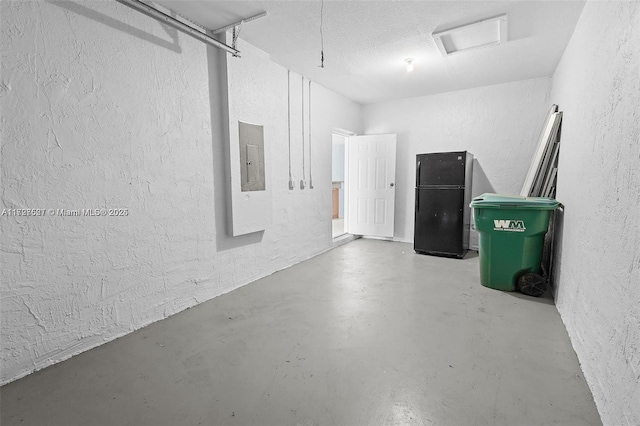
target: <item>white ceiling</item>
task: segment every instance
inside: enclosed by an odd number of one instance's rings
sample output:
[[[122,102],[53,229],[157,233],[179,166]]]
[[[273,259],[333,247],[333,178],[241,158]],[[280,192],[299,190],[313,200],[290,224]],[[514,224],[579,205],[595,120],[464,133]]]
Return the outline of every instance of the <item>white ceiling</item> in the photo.
[[[244,24],[239,37],[269,54],[272,60],[356,102],[363,104],[451,91],[552,75],[572,34],[584,5],[583,1],[347,1],[325,0],[323,16],[325,67],[320,69],[320,23],[321,1],[211,1],[163,0],[157,2],[211,29],[218,28],[265,11],[267,16]],[[508,43],[462,52],[445,57],[441,56],[431,36],[432,32],[502,14],[508,14]],[[407,74],[404,62],[405,58],[414,58],[415,70]]]

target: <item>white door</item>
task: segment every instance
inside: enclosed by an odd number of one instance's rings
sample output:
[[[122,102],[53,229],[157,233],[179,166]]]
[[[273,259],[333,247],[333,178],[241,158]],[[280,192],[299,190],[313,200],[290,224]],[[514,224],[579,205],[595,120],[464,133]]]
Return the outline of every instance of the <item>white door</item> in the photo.
[[[347,218],[346,225],[348,233],[359,235],[383,237],[394,237],[395,168],[396,164],[396,134],[390,134],[380,135],[353,136],[348,139],[347,158]]]

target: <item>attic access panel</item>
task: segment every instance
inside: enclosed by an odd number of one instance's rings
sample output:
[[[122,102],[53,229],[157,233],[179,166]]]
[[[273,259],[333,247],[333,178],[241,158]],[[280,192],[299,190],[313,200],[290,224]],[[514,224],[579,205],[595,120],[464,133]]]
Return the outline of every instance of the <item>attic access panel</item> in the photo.
[[[264,131],[263,126],[239,121],[239,143],[240,161],[241,191],[261,191],[265,190]]]
[[[491,45],[503,43],[507,41],[507,14],[497,16],[470,23],[446,30],[432,33],[432,37],[443,57],[457,52]]]

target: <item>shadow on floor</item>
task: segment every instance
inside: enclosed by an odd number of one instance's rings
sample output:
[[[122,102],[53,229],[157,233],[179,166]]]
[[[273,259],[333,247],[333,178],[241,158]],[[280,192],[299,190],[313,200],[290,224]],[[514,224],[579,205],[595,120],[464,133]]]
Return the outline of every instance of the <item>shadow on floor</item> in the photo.
[[[539,297],[535,297],[526,295],[516,291],[514,292],[508,292],[508,294],[515,298],[522,299],[545,304],[550,305],[554,305],[555,303],[552,293],[551,289],[548,289],[545,294]]]
[[[478,257],[478,252],[474,250],[469,250],[465,255],[463,258],[463,260],[472,259]]]

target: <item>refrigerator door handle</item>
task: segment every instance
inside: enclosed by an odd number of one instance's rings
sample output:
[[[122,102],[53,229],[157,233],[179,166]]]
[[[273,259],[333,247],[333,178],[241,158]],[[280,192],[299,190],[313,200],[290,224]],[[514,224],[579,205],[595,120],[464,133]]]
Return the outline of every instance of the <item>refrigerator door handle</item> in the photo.
[[[416,201],[415,199],[416,207],[416,212],[419,212],[419,207],[420,201],[419,203],[420,195],[419,190],[416,190]]]
[[[420,178],[421,162],[422,161],[418,160],[416,170],[416,187],[419,187],[420,185]]]

